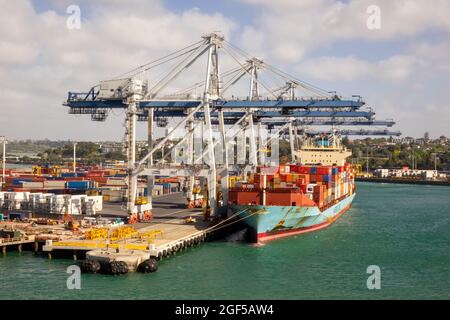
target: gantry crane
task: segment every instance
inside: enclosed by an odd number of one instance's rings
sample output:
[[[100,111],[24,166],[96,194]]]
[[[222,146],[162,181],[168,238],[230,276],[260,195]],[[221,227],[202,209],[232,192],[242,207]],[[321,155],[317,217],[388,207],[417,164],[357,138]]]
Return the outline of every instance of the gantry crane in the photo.
[[[264,160],[262,154],[274,140],[274,135],[265,142],[261,133],[264,129],[277,130],[276,135],[288,130],[290,136],[296,135],[301,128],[315,126],[330,126],[334,128],[348,126],[380,126],[391,127],[396,123],[392,120],[376,120],[372,109],[364,107],[365,103],[360,96],[344,98],[303,81],[234,46],[218,33],[203,35],[201,40],[165,56],[151,61],[111,79],[104,81],[84,93],[70,92],[64,106],[69,107],[70,114],[90,114],[93,121],[105,121],[111,109],[126,109],[126,145],[128,165],[128,200],[127,208],[130,215],[143,217],[152,207],[153,175],[185,176],[189,183],[188,193],[194,189],[195,177],[207,177],[208,205],[212,213],[216,213],[217,179],[221,177],[222,201],[226,205],[230,170],[251,170]],[[171,150],[183,150],[183,160],[167,163],[154,161],[153,155],[167,143],[180,130],[184,130],[184,136]],[[136,121],[147,121],[149,152],[141,159],[136,159]],[[176,82],[187,69],[191,69],[201,61],[206,65],[206,72],[202,79],[179,90],[166,92],[183,86]],[[148,200],[146,204],[135,205],[137,176],[148,176]],[[155,125],[164,126],[170,122],[172,129],[157,144],[153,145]],[[238,151],[238,156],[246,160],[237,165],[230,163],[229,147],[236,145],[239,140],[244,143]],[[143,79],[159,73],[154,71],[164,65],[169,69],[158,79]],[[200,153],[195,150],[196,140],[195,135],[201,128]],[[220,61],[226,66],[235,65],[222,73]],[[391,134],[386,130],[378,134]],[[359,131],[359,135],[370,132]]]

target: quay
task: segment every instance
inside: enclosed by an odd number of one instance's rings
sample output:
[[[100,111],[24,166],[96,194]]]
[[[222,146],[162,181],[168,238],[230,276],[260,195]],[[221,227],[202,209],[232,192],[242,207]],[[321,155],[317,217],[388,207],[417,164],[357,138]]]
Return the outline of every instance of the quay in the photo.
[[[355,181],[363,182],[384,183],[406,184],[425,185],[446,186],[450,186],[450,181],[430,180],[409,179],[403,178],[388,178],[366,177],[357,177],[356,176]]]
[[[8,240],[2,240],[0,243],[0,247],[3,255],[6,255],[9,247],[10,248],[16,249],[20,252],[22,252],[24,248],[23,247],[24,245],[28,245],[36,243],[34,238],[29,239],[27,238],[28,239],[14,240],[6,241]]]
[[[40,248],[51,260],[55,256],[72,256],[74,260],[84,259],[91,262],[96,261],[107,264],[122,262],[127,264],[127,272],[137,271],[139,265],[146,261],[150,261],[154,264],[161,259],[166,258],[189,247],[195,246],[206,240],[207,236],[214,228],[209,221],[204,221],[203,211],[199,209],[186,209],[185,199],[182,193],[174,193],[154,198],[153,204],[153,217],[150,221],[137,223],[132,225],[121,225],[110,229],[129,228],[130,234],[118,239],[111,238],[91,239],[84,239],[76,234],[60,239],[46,239],[41,235],[28,237],[23,240],[4,242],[0,244],[6,255],[6,246],[18,246],[20,252],[22,249],[21,244],[34,243],[35,252]],[[101,217],[118,218],[126,217],[127,213],[121,209],[120,204],[107,204],[102,212]],[[62,226],[49,226],[56,230]]]

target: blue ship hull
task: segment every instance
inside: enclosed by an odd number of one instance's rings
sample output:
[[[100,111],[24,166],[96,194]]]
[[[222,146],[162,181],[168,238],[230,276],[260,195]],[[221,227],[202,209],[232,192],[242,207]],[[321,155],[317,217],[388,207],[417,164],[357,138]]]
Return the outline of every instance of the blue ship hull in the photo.
[[[251,205],[231,205],[231,209],[233,213],[238,213],[240,219],[255,232],[257,242],[263,242],[279,238],[318,230],[328,226],[349,209],[356,193],[354,193],[342,199],[337,203],[322,211],[316,206],[305,207],[295,206],[273,206]]]

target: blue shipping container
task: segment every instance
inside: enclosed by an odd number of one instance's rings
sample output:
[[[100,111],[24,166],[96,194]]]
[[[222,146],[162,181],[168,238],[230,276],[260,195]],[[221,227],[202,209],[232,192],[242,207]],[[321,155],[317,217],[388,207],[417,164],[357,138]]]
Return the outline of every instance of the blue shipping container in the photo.
[[[310,172],[312,174],[316,174],[317,172],[317,167],[311,167]]]
[[[71,172],[67,173],[62,173],[61,176],[62,177],[64,178],[77,177],[77,173]]]
[[[88,189],[90,185],[90,181],[69,181],[66,183],[66,187],[69,189]]]
[[[17,186],[21,184],[23,183],[21,182],[31,182],[34,180],[27,178],[15,178],[17,179],[13,179],[12,182],[13,185],[17,185]]]
[[[10,212],[9,215],[9,219],[11,220],[15,219],[24,220],[25,218],[25,213],[21,212]]]

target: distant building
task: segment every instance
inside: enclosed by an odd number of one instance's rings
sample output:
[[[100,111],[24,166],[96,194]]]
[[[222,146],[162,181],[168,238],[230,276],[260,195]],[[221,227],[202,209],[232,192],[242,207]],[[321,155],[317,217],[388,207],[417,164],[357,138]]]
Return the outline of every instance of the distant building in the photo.
[[[447,145],[449,143],[449,139],[448,138],[444,136],[440,136],[438,140],[438,144],[439,143],[442,145]]]
[[[124,152],[124,148],[123,143],[119,142],[105,142],[103,143],[99,143],[99,146],[103,154],[111,153]]]
[[[413,170],[408,167],[409,166],[405,166],[400,169],[376,169],[374,172],[374,176],[382,178],[388,178],[392,177],[396,178],[403,177],[419,177],[423,179],[430,180],[438,178],[445,178],[446,176],[445,174],[439,173],[435,170]]]

